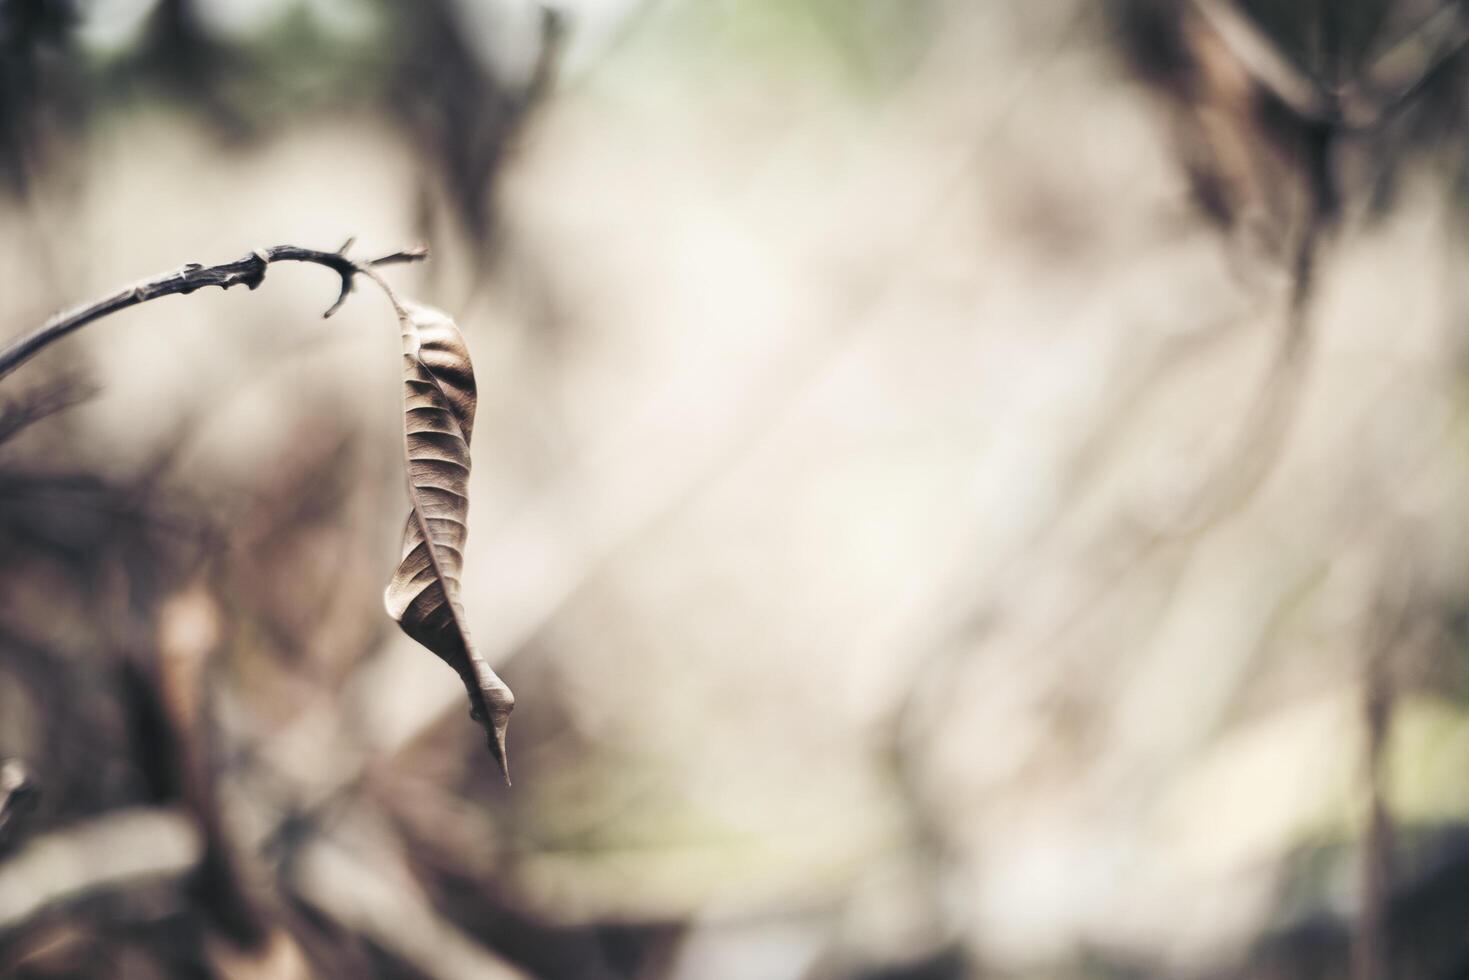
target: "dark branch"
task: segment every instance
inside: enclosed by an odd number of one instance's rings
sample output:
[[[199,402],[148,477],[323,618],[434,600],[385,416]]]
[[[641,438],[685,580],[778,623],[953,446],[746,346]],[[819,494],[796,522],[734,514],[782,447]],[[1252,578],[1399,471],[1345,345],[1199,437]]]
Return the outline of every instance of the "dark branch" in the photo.
[[[0,378],[4,377],[49,344],[89,323],[123,309],[172,294],[187,294],[201,288],[214,287],[225,289],[240,283],[252,290],[262,283],[268,264],[284,261],[314,263],[331,269],[340,276],[341,288],[338,297],[323,315],[330,316],[342,305],[352,288],[355,277],[369,267],[422,260],[428,256],[426,248],[419,246],[385,255],[364,264],[345,255],[350,239],[340,251],[328,252],[285,245],[256,251],[236,261],[209,267],[189,263],[176,271],[155,277],[79,308],[57,315],[37,329],[17,339],[0,351]]]

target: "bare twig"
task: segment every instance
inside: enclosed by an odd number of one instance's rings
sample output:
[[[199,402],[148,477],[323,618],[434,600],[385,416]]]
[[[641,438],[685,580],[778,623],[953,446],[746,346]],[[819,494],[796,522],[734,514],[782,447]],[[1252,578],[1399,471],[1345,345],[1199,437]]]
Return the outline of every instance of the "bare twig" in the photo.
[[[36,839],[0,865],[0,934],[18,926],[41,910],[88,893],[124,886],[143,880],[176,877],[196,867],[200,852],[199,841],[191,821],[173,810],[148,808],[117,810]]]
[[[1384,789],[1386,782],[1386,746],[1393,707],[1393,694],[1385,662],[1391,651],[1384,649],[1370,653],[1364,707],[1366,737],[1364,775],[1366,786],[1366,823],[1361,846],[1361,905],[1351,944],[1351,975],[1354,980],[1381,980],[1388,975],[1387,906],[1392,877],[1392,818]]]
[[[1194,6],[1252,78],[1302,118],[1324,121],[1335,120],[1336,104],[1334,93],[1328,91],[1321,81],[1293,62],[1252,18],[1229,0],[1194,0]]]
[[[88,400],[96,393],[95,388],[75,375],[68,375],[34,389],[22,392],[12,399],[0,404],[0,445],[6,442],[31,425],[47,417],[64,411]]]
[[[427,249],[421,246],[398,251],[361,264],[344,253],[350,239],[341,251],[329,252],[286,245],[256,250],[236,261],[208,267],[190,263],[175,271],[155,277],[73,310],[59,314],[37,329],[17,339],[0,351],[0,379],[54,341],[94,321],[123,309],[169,295],[190,293],[201,288],[214,287],[225,289],[240,283],[253,290],[262,283],[268,264],[284,261],[313,263],[332,269],[341,278],[341,289],[337,298],[323,315],[329,317],[340,307],[351,290],[356,275],[376,266],[417,261],[427,258]]]
[[[529,980],[528,973],[485,946],[459,926],[441,916],[415,881],[404,856],[389,836],[373,832],[373,821],[360,812],[348,813],[335,834],[311,842],[294,863],[289,886],[297,896],[338,923],[364,935],[423,975],[441,980]]]

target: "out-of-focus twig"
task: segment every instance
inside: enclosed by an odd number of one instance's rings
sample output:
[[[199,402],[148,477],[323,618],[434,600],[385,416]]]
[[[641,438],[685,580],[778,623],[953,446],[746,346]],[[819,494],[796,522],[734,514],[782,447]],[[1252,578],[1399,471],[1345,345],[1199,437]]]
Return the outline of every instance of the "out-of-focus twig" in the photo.
[[[24,392],[15,398],[0,405],[0,443],[4,443],[31,425],[47,417],[64,411],[90,399],[96,393],[93,387],[74,378],[62,378],[36,389]]]
[[[46,907],[90,893],[147,879],[178,876],[194,868],[200,856],[199,840],[191,820],[176,811],[153,808],[137,808],[115,811],[73,827],[36,838],[0,866],[0,933],[15,927]]]
[[[344,842],[328,836],[311,842],[295,863],[294,888],[300,896],[337,922],[358,931],[423,974],[443,980],[530,980],[528,975],[477,942],[437,914],[425,896],[418,891],[393,842],[385,837],[374,841],[371,862],[357,855]]]
[[[1389,905],[1393,883],[1393,822],[1386,791],[1388,776],[1386,756],[1395,700],[1393,661],[1415,639],[1410,628],[1414,596],[1412,575],[1398,535],[1393,535],[1383,549],[1375,606],[1368,621],[1364,641],[1363,723],[1365,731],[1363,773],[1366,811],[1361,848],[1361,902],[1351,947],[1351,980],[1385,980],[1389,975]]]
[[[1237,60],[1255,80],[1300,116],[1320,120],[1330,118],[1334,113],[1334,100],[1318,80],[1304,72],[1292,62],[1251,18],[1227,0],[1194,0],[1194,6],[1217,33]]]
[[[1313,212],[1297,246],[1282,332],[1269,369],[1228,453],[1206,476],[1185,512],[1164,531],[1168,536],[1195,535],[1222,521],[1247,503],[1273,471],[1292,428],[1311,354],[1311,309],[1324,216]]]
[[[1255,81],[1300,117],[1362,131],[1380,126],[1424,89],[1441,70],[1469,46],[1469,18],[1458,4],[1446,3],[1366,66],[1360,78],[1336,80],[1329,85],[1296,65],[1234,0],[1195,0],[1193,4]]]

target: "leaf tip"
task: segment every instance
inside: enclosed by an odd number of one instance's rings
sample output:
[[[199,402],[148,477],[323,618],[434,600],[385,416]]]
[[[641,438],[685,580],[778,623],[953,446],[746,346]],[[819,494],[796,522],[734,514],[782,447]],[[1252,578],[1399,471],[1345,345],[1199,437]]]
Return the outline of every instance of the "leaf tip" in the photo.
[[[491,749],[500,768],[507,788],[513,785],[509,771],[506,741],[507,728],[503,723],[495,726],[491,742]]]
[[[512,785],[508,767],[507,735],[510,707],[500,707],[493,710],[493,720],[487,724],[483,714],[476,708],[471,709],[470,716],[473,720],[485,726],[488,746],[502,773],[507,787]],[[510,704],[513,708],[513,699]]]

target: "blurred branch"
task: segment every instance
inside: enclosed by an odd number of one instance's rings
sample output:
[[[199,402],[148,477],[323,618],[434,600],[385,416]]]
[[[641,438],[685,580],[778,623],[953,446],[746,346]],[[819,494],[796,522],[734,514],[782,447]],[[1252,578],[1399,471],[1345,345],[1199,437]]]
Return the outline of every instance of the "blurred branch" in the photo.
[[[528,975],[484,946],[438,914],[426,896],[414,886],[413,878],[389,835],[374,835],[371,860],[364,860],[336,838],[321,838],[310,844],[298,859],[292,886],[302,899],[324,912],[335,921],[358,931],[426,976],[451,980],[474,978],[481,980],[528,980]]]
[[[1424,89],[1448,63],[1469,46],[1469,17],[1458,4],[1446,3],[1366,67],[1364,77],[1334,85],[1327,84],[1292,61],[1273,40],[1234,0],[1195,0],[1193,4],[1252,78],[1301,118],[1364,130],[1378,125]]]
[[[1190,504],[1163,534],[1170,537],[1199,534],[1233,515],[1248,502],[1274,470],[1292,428],[1310,359],[1312,334],[1311,309],[1324,216],[1318,206],[1308,218],[1297,247],[1280,340],[1268,372],[1236,437],[1236,444],[1204,479]]]
[[[1469,15],[1458,5],[1451,3],[1427,18],[1424,23],[1381,55],[1371,67],[1371,87],[1367,106],[1354,112],[1351,103],[1344,107],[1352,119],[1368,125],[1377,124],[1429,87],[1469,44]]]
[[[1393,887],[1394,821],[1388,797],[1389,778],[1387,754],[1397,696],[1393,663],[1413,641],[1423,642],[1422,633],[1414,634],[1415,588],[1407,537],[1401,527],[1391,526],[1384,532],[1377,593],[1366,627],[1364,645],[1363,723],[1365,731],[1363,769],[1366,808],[1360,867],[1361,905],[1351,944],[1351,980],[1383,980],[1390,975],[1391,935],[1389,929],[1389,902]]]
[[[284,261],[313,263],[332,269],[341,277],[341,290],[336,300],[323,315],[328,317],[339,308],[351,290],[355,277],[376,266],[417,261],[427,258],[427,249],[421,246],[399,251],[362,263],[348,257],[345,250],[353,243],[351,239],[337,252],[327,252],[286,245],[255,251],[237,261],[209,267],[189,263],[178,270],[155,277],[53,318],[41,327],[15,340],[0,352],[0,379],[52,342],[94,321],[123,309],[166,296],[190,293],[206,286],[227,289],[240,283],[252,290],[261,285],[268,264]]]
[[[79,88],[79,60],[74,55],[72,34],[80,13],[72,0],[30,0],[26,2],[0,2],[0,188],[19,198],[24,198],[37,175],[46,172],[59,161],[52,137],[61,124],[72,123],[85,112]]]
[[[0,443],[4,443],[29,426],[47,417],[64,411],[88,400],[96,393],[93,387],[72,377],[64,377],[53,383],[22,393],[15,398],[0,404]]]
[[[191,821],[174,811],[146,808],[115,811],[68,829],[35,839],[8,861],[0,863],[0,933],[19,925],[38,912],[50,906],[97,890],[124,885],[140,879],[175,876],[193,869],[199,857],[199,841]]]
[[[436,170],[453,207],[453,213],[482,258],[490,253],[497,230],[495,196],[504,164],[534,111],[543,102],[553,83],[568,31],[564,15],[549,5],[540,5],[538,29],[540,44],[528,77],[518,83],[507,80],[503,71],[473,45],[461,5],[450,0],[421,0],[413,5],[401,5],[395,24],[397,61],[389,87],[396,111],[412,138],[413,148]]]
[[[1194,6],[1217,34],[1230,52],[1251,77],[1302,118],[1325,121],[1335,117],[1335,99],[1318,80],[1302,71],[1250,17],[1227,0],[1195,0]]]

